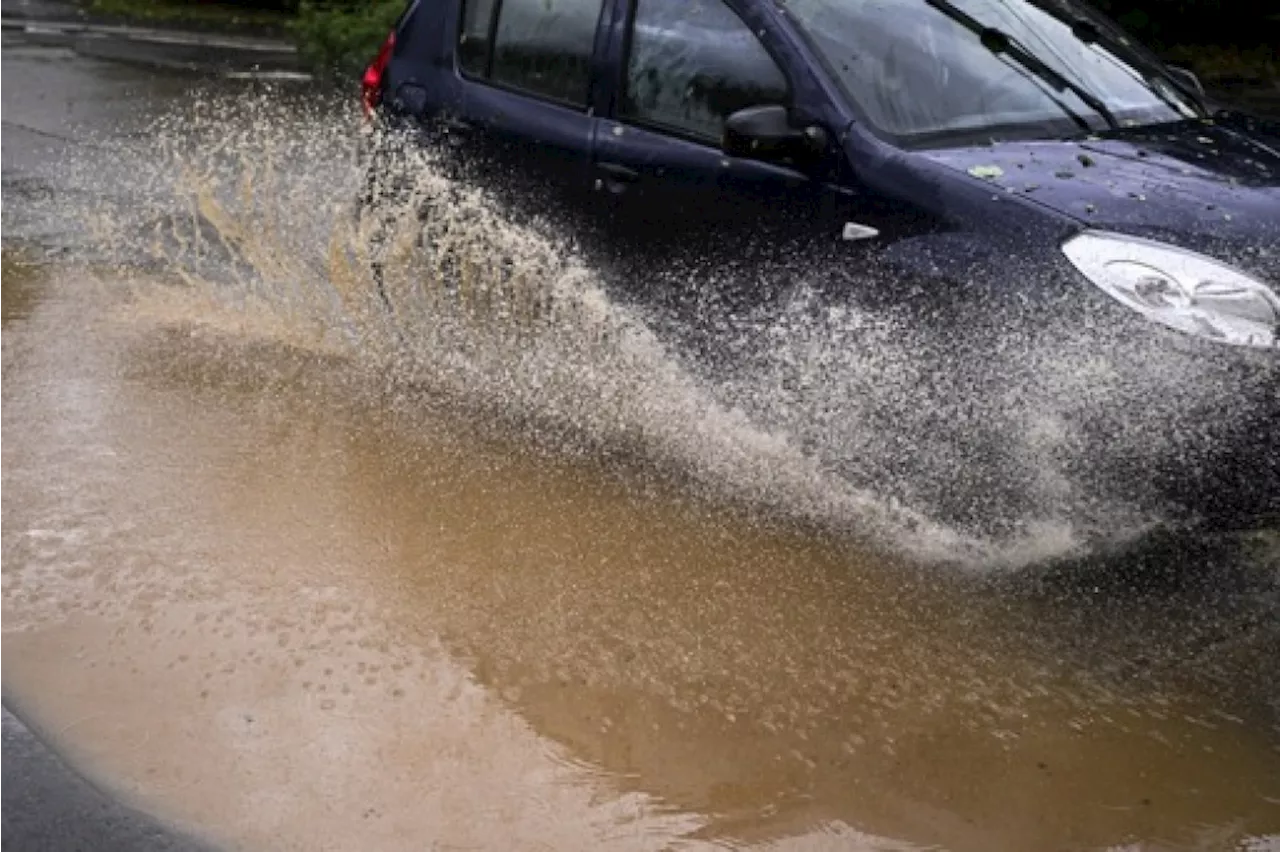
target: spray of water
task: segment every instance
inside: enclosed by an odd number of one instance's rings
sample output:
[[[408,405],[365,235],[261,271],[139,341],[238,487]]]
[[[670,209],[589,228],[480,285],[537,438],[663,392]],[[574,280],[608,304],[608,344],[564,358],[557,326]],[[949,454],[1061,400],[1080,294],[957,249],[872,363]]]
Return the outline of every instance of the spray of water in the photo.
[[[430,146],[403,149],[396,201],[361,211],[356,202],[365,188],[360,123],[353,109],[316,102],[298,105],[269,92],[258,97],[204,97],[169,115],[117,154],[138,164],[129,193],[109,193],[93,218],[100,261],[123,267],[141,289],[176,283],[184,294],[247,316],[267,317],[296,344],[326,349],[403,389],[427,387],[488,410],[566,446],[622,451],[678,473],[695,487],[761,508],[837,526],[920,560],[1006,568],[1077,552],[1094,541],[1137,534],[1159,517],[1150,508],[1117,502],[1092,487],[1088,467],[1090,424],[1118,410],[1129,412],[1107,439],[1139,460],[1163,440],[1153,423],[1195,391],[1201,409],[1214,406],[1212,383],[1165,370],[1138,342],[1111,339],[1109,358],[1094,357],[1106,329],[1050,328],[985,355],[985,373],[999,382],[938,377],[937,364],[957,361],[955,347],[901,318],[826,301],[801,279],[781,306],[728,323],[726,344],[737,352],[734,368],[713,378],[657,331],[651,316],[612,297],[609,279],[579,257],[553,223],[522,221],[483,189],[456,178]],[[942,504],[964,504],[963,517],[988,520],[980,533],[945,520]],[[1147,364],[1139,382],[1114,370],[1117,351],[1125,362]]]

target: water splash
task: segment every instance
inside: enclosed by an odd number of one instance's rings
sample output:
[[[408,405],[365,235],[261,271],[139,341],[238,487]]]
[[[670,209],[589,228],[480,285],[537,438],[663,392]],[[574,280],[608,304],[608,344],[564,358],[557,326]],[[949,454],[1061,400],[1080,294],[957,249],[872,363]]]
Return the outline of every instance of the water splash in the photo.
[[[1212,381],[1169,370],[1141,343],[1110,335],[1108,358],[1096,357],[1107,329],[1051,327],[983,355],[983,372],[940,371],[963,358],[952,342],[896,316],[825,301],[802,280],[778,310],[731,318],[724,342],[737,353],[732,371],[714,377],[657,332],[651,316],[612,297],[608,279],[582,259],[552,223],[521,220],[479,187],[457,178],[434,147],[401,149],[396,202],[360,212],[355,203],[364,190],[359,121],[354,109],[315,101],[299,104],[269,93],[251,98],[204,97],[167,116],[119,153],[138,164],[126,205],[109,193],[93,217],[95,249],[153,296],[157,280],[181,284],[183,294],[247,316],[269,316],[293,343],[339,353],[377,378],[378,387],[430,388],[519,423],[533,436],[575,450],[622,452],[675,472],[701,491],[846,530],[919,560],[1004,569],[1081,552],[1095,542],[1135,536],[1159,519],[1158,508],[1119,501],[1097,486],[1089,440],[1099,420],[1120,426],[1108,438],[1139,461],[1166,449],[1160,419],[1194,392],[1201,408],[1215,406]],[[1146,365],[1138,380],[1114,371],[1116,361]]]

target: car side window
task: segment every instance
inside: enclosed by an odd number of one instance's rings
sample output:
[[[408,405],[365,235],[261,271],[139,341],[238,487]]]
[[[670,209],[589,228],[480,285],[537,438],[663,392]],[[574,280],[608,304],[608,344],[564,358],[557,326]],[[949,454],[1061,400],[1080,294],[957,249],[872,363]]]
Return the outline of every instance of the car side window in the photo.
[[[487,74],[490,51],[490,32],[493,14],[497,5],[497,0],[464,0],[461,25],[459,32],[457,53],[459,65],[464,71],[473,76],[483,76]]]
[[[786,77],[754,33],[722,0],[636,0],[630,40],[625,91],[620,116],[701,140],[719,143],[725,117],[742,108],[767,104],[784,104],[790,99]]]
[[[493,81],[533,94],[581,107],[587,106],[591,61],[603,0],[467,0],[459,40],[459,61],[464,71],[483,76],[486,64],[491,68],[490,77]],[[499,3],[492,55],[488,58],[487,32],[495,1]],[[478,48],[471,48],[474,39],[480,42]]]

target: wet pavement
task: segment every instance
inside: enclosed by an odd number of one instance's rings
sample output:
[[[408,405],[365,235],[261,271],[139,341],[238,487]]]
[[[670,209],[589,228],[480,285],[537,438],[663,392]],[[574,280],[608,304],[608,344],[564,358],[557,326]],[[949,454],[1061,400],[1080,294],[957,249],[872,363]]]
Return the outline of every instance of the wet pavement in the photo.
[[[64,48],[81,55],[165,71],[232,74],[239,76],[304,79],[308,76],[301,69],[294,46],[286,40],[250,33],[232,33],[213,31],[190,31],[172,26],[147,26],[127,23],[90,13],[82,4],[65,0],[6,0],[0,15],[4,30],[15,34],[22,33],[24,42]]]
[[[98,850],[105,852],[197,852],[203,848],[199,842],[137,811],[124,807],[113,798],[96,789],[63,763],[46,745],[6,708],[3,713],[3,826],[0,830],[8,849],[71,852]]]
[[[542,347],[521,338],[519,353],[563,360],[529,367],[536,384],[484,384],[483,356],[451,348],[411,363],[363,315],[341,198],[355,182],[349,154],[324,141],[349,135],[344,112],[288,114],[260,107],[260,84],[149,73],[6,32],[4,48],[3,489],[4,696],[78,769],[122,802],[224,847],[255,849],[641,849],[1264,850],[1280,844],[1280,548],[1273,530],[1245,540],[1145,555],[1143,560],[998,570],[943,568],[833,530],[717,499],[635,453],[600,453],[545,430],[530,438],[510,410],[526,392],[596,406],[573,422],[662,438],[710,470],[759,462],[772,482],[790,475],[727,415],[716,434],[691,443],[683,424],[640,420],[628,397],[670,366],[645,349]],[[6,760],[6,835],[12,787],[46,782],[12,777]],[[487,390],[482,399],[458,395],[455,380]],[[594,371],[615,370],[602,398]]]

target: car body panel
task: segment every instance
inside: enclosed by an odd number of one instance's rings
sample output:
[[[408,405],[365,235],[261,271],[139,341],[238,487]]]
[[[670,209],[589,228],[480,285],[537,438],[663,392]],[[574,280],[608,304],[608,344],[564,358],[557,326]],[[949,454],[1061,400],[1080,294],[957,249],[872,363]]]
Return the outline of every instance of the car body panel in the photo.
[[[921,156],[969,176],[979,175],[998,191],[1032,199],[1052,211],[1072,217],[1083,226],[1160,239],[1235,262],[1249,263],[1248,257],[1256,248],[1280,245],[1280,153],[1262,138],[1246,139],[1233,129],[1215,124],[1190,122],[1177,126],[1070,141],[1005,142],[988,146],[944,149],[922,152]]]

